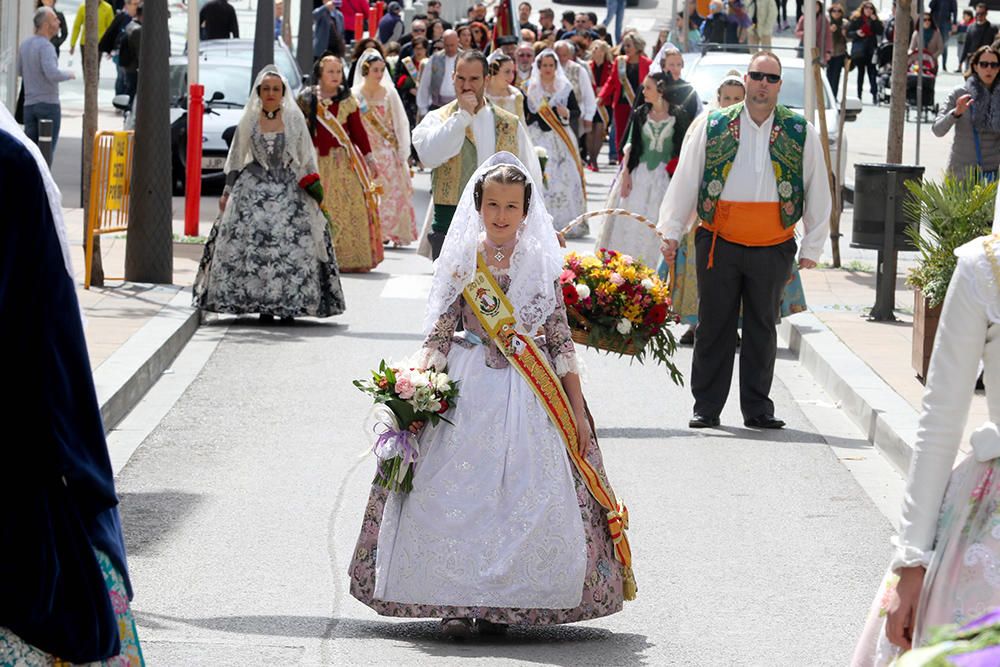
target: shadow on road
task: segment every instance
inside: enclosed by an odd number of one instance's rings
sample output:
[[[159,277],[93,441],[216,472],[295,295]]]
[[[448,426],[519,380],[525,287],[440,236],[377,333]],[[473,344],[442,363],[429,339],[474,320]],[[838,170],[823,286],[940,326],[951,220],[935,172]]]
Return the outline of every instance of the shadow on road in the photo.
[[[432,658],[463,657],[483,657],[573,667],[581,664],[581,651],[585,651],[587,664],[621,664],[638,665],[647,662],[644,655],[653,645],[645,635],[613,632],[602,628],[572,625],[512,627],[506,637],[474,639],[462,643],[440,638],[438,621],[364,621],[315,616],[268,615],[189,618],[135,611],[136,618],[140,626],[160,628],[178,624],[214,631],[248,635],[341,640],[365,639],[365,645],[376,651],[369,640],[391,640],[396,649],[405,648]]]
[[[144,555],[156,551],[157,546],[168,539],[175,526],[180,526],[201,502],[201,494],[188,493],[177,491],[160,491],[156,492],[120,493],[119,511],[126,540],[126,551],[131,555]]]

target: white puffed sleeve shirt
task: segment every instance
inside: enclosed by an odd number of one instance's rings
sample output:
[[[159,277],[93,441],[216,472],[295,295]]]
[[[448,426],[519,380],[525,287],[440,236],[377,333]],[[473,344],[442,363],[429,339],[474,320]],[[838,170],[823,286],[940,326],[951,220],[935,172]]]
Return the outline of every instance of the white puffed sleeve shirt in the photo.
[[[891,565],[892,569],[930,564],[940,509],[965,428],[981,360],[984,364],[984,375],[990,419],[994,424],[1000,422],[1000,288],[980,238],[957,250],[958,265],[948,289],[936,335],[902,509],[899,534],[893,540],[895,552]],[[972,443],[975,456],[981,460],[996,458],[1000,453],[1000,437],[992,424],[973,435]]]
[[[702,113],[691,123],[683,144],[678,164],[660,208],[658,229],[668,239],[678,241],[694,226],[705,165],[708,113]],[[773,112],[763,124],[757,125],[744,107],[741,116],[739,147],[721,196],[722,200],[745,202],[778,202],[779,198],[770,153],[770,135],[774,119]],[[816,261],[820,258],[828,232],[832,200],[819,137],[814,127],[807,123],[803,160],[803,182],[805,193],[801,224],[800,257]]]
[[[438,113],[431,113],[424,117],[413,130],[413,144],[419,158],[424,167],[432,169],[444,163],[459,153],[466,136],[466,129],[471,127],[477,150],[477,164],[482,164],[496,152],[496,126],[491,106],[486,104],[474,115],[462,109],[443,120]],[[527,168],[535,184],[542,183],[542,173],[538,158],[523,123],[518,123],[518,158]]]

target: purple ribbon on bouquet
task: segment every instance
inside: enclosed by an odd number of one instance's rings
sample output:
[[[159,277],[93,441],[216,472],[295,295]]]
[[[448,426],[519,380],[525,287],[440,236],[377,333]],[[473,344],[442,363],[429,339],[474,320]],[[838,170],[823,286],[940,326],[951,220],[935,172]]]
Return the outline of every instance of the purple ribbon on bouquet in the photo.
[[[388,480],[388,477],[383,474],[382,465],[398,456],[402,459],[400,467],[401,474],[405,474],[408,464],[416,462],[419,455],[419,449],[414,434],[407,429],[399,430],[388,428],[378,436],[373,447],[373,452],[379,461],[378,474],[381,478]]]

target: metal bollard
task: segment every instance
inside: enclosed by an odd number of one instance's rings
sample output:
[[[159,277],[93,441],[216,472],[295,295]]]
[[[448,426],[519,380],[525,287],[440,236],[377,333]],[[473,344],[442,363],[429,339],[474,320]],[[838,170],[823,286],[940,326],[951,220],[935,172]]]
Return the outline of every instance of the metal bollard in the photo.
[[[48,119],[43,119],[39,121],[38,146],[47,164],[51,167],[53,156],[53,132],[54,124],[52,120]]]

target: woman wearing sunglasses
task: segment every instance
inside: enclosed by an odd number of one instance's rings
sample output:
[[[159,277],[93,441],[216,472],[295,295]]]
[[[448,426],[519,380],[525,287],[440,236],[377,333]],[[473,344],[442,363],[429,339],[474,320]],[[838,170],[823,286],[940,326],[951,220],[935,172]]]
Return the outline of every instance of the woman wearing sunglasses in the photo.
[[[968,175],[973,168],[991,178],[995,178],[1000,160],[1000,86],[996,86],[1000,67],[1000,51],[991,46],[982,46],[971,56],[969,69],[965,74],[965,83],[952,91],[932,127],[935,136],[944,137],[953,127],[955,133],[948,164],[948,172],[960,176]]]

